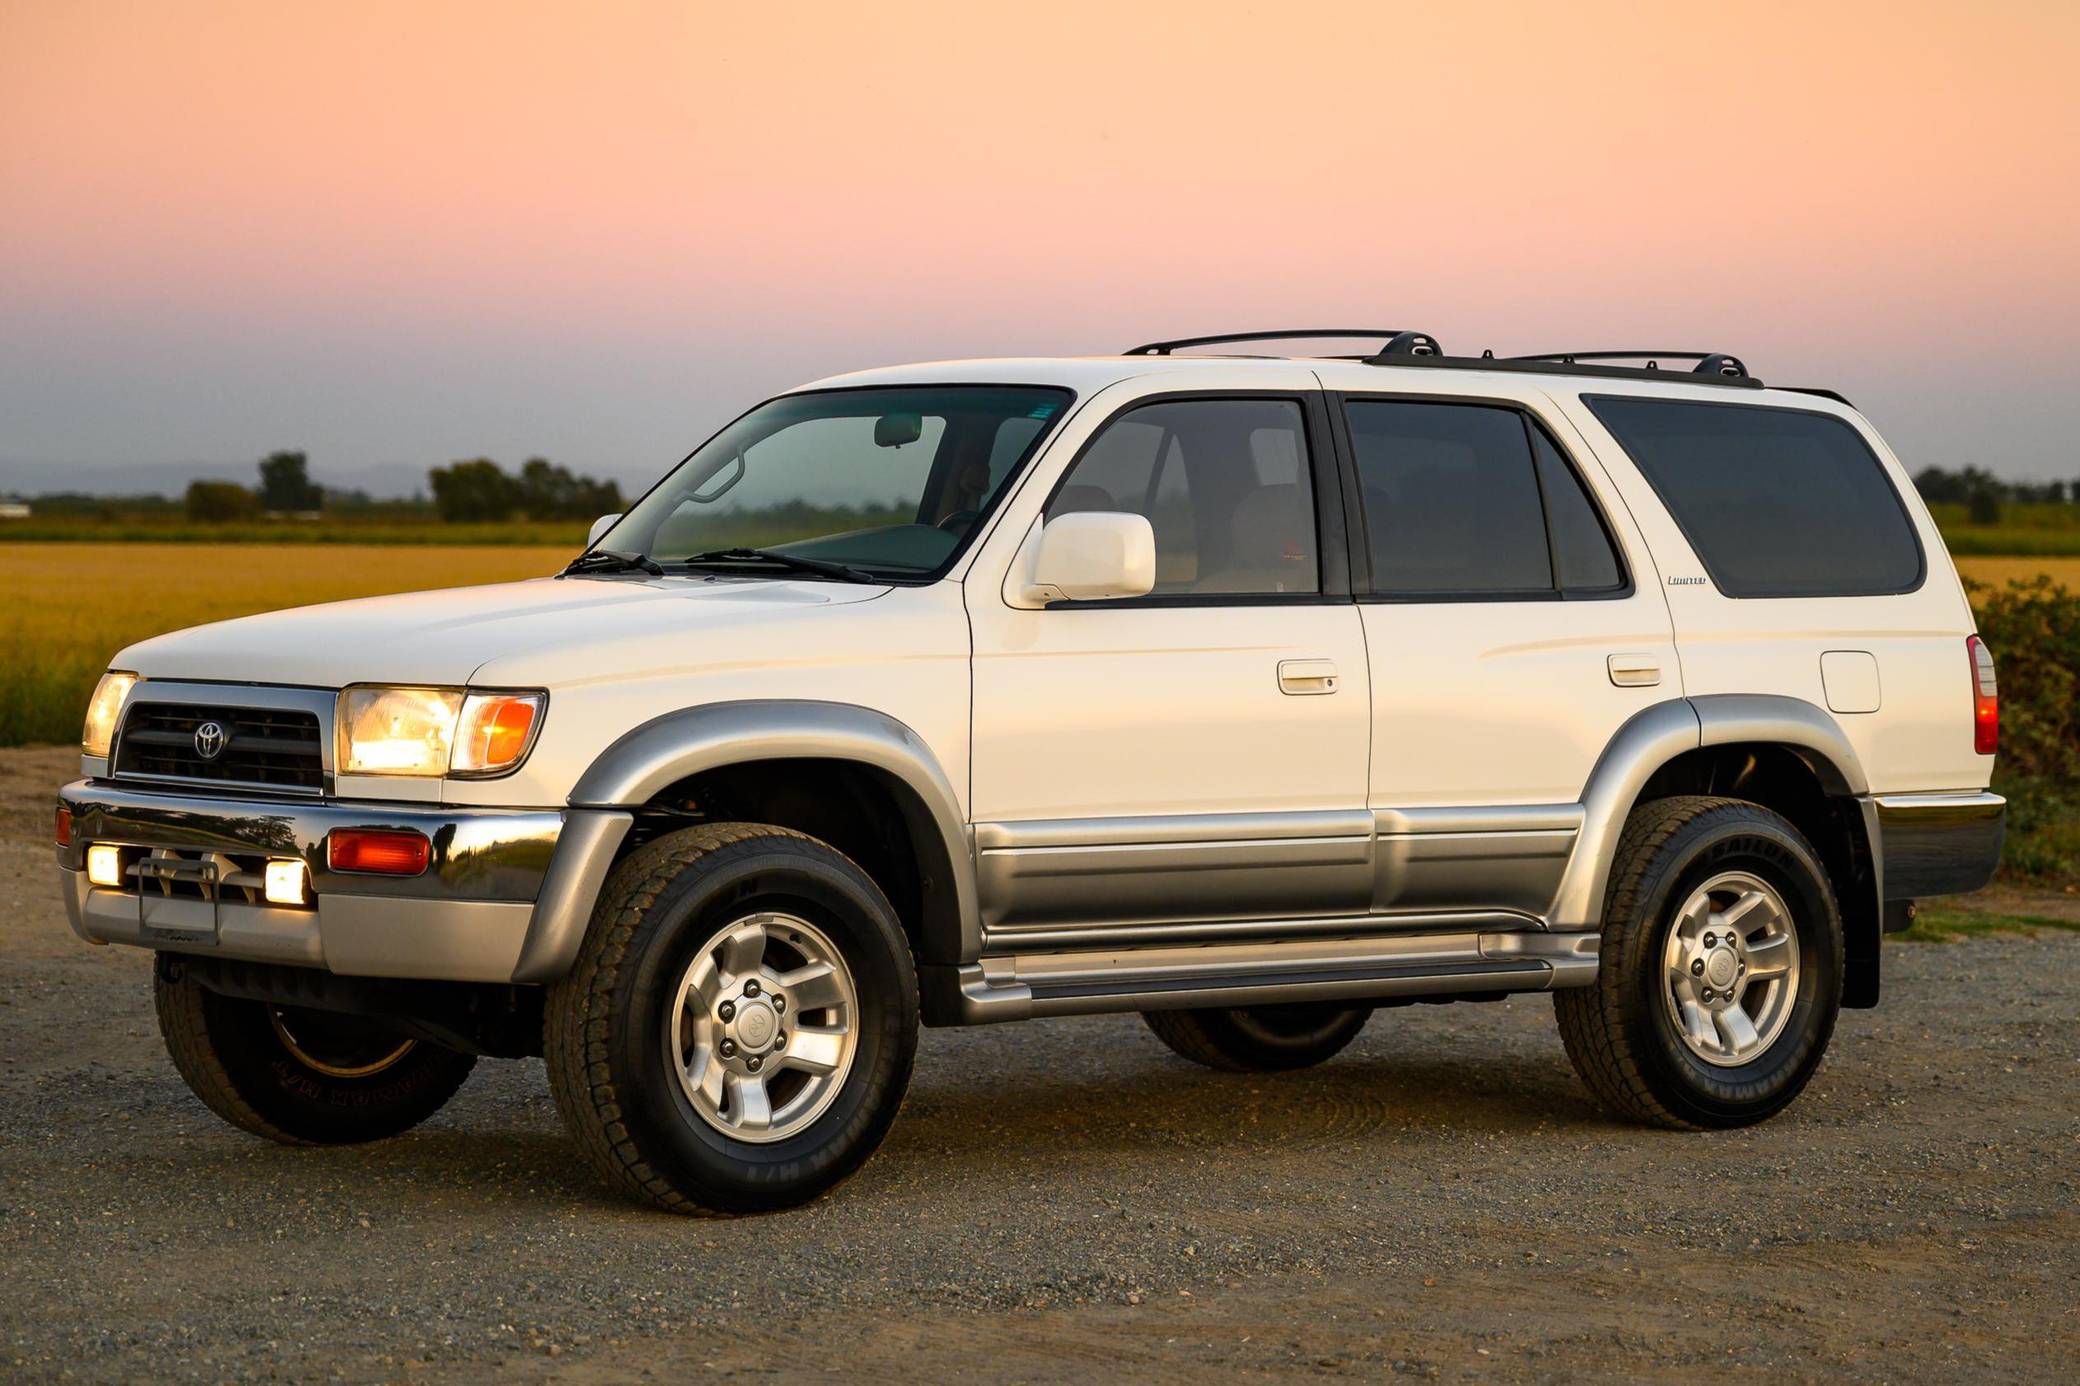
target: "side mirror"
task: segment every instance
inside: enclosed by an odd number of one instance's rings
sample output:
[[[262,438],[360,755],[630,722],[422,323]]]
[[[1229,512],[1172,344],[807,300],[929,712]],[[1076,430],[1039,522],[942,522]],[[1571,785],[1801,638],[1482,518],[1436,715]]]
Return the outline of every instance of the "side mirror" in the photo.
[[[1058,601],[1090,601],[1147,595],[1155,585],[1155,546],[1152,526],[1145,516],[1118,512],[1079,512],[1059,516],[1045,523],[1040,532],[1032,564],[1030,580],[1022,596],[1037,604]]]
[[[591,525],[585,547],[590,550],[623,516],[619,513],[600,516]]]

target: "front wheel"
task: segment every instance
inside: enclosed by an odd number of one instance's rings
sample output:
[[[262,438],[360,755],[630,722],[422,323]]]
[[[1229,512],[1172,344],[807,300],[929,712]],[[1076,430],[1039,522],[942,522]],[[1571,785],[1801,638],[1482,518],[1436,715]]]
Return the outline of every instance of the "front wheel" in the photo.
[[[776,826],[714,823],[663,836],[620,862],[605,887],[573,972],[548,996],[544,1050],[559,1111],[593,1167],[622,1190],[657,1206],[680,1213],[735,1214],[789,1207],[814,1197],[854,1171],[886,1136],[907,1087],[917,1041],[917,987],[907,943],[883,893],[855,863],[822,842]]]
[[[462,1085],[474,1067],[474,1057],[398,1034],[362,1017],[221,995],[204,987],[175,960],[162,957],[155,970],[154,995],[159,1025],[169,1054],[187,1085],[209,1108],[232,1125],[286,1144],[323,1145],[364,1142],[400,1134],[438,1111]]]
[[[1554,992],[1556,1015],[1568,1055],[1590,1090],[1612,1110],[1648,1124],[1690,1129],[1739,1126],[1763,1120],[1789,1104],[1803,1089],[1821,1062],[1840,1008],[1843,947],[1840,913],[1826,872],[1804,837],[1784,818],[1751,802],[1688,796],[1651,802],[1638,808],[1620,840],[1602,933],[1599,974],[1593,986]]]

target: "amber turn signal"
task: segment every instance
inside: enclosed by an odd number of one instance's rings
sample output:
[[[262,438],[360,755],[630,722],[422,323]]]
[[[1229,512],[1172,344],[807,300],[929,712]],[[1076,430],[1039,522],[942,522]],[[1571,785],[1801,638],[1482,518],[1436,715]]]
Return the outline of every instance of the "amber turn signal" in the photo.
[[[363,829],[335,829],[327,837],[327,861],[333,871],[404,876],[417,876],[425,871],[431,860],[431,844],[427,837],[415,831]]]

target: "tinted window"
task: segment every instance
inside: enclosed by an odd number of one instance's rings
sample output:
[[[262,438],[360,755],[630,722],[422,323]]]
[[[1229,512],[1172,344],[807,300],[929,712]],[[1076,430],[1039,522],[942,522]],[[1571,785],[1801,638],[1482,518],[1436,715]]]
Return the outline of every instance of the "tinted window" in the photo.
[[[1596,511],[1557,448],[1519,412],[1504,407],[1408,401],[1352,400],[1347,405],[1376,592],[1399,595],[1548,595],[1561,586],[1586,593],[1623,587],[1622,570]]]
[[[1586,401],[1652,483],[1722,593],[1737,597],[1867,595],[1911,590],[1921,581],[1924,559],[1905,510],[1877,458],[1852,426],[1830,415],[1767,407],[1603,397]]]
[[[1048,517],[1083,511],[1119,511],[1147,516],[1155,533],[1157,559],[1155,595],[1316,593],[1320,590],[1314,507],[1302,410],[1297,402],[1282,400],[1190,400],[1145,405],[1109,423],[1071,470],[1049,506]]]
[[[1624,576],[1601,519],[1569,465],[1543,429],[1534,425],[1530,433],[1546,507],[1557,576],[1562,588],[1572,592],[1610,591],[1624,586]]]

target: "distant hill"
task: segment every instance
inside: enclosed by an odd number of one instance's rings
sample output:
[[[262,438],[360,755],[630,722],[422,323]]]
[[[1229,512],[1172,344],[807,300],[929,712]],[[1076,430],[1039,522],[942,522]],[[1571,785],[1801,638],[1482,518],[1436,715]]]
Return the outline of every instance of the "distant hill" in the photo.
[[[250,485],[255,481],[255,460],[232,462],[180,462],[87,464],[39,463],[0,458],[0,494],[17,493],[28,495],[62,492],[108,495],[158,494],[171,498],[183,495],[189,482],[198,478],[231,480]],[[345,471],[313,465],[312,477],[318,484],[337,490],[361,490],[378,499],[404,498],[428,492],[427,465],[404,463],[381,463]]]

